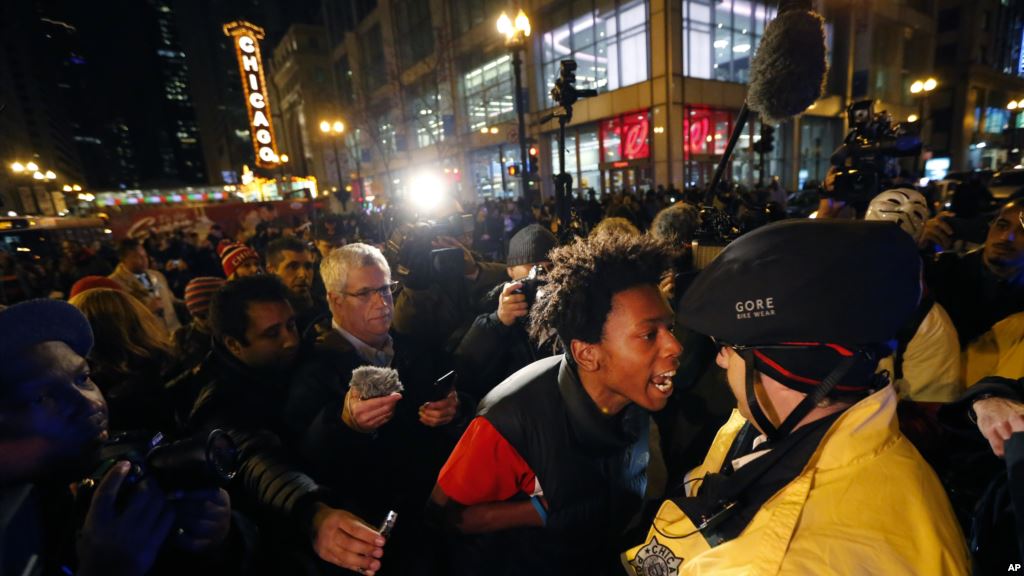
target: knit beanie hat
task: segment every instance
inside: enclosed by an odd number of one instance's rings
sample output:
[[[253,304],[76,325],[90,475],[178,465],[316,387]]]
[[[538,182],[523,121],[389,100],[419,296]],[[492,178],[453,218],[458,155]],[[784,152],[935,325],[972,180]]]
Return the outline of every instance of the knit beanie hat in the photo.
[[[12,362],[32,346],[49,341],[60,341],[65,343],[76,353],[83,357],[88,354],[93,345],[93,335],[89,322],[81,311],[66,302],[49,299],[36,299],[15,304],[0,311],[0,334],[18,336],[0,338],[0,363]]]
[[[510,267],[526,264],[532,264],[549,260],[548,253],[557,246],[557,240],[552,233],[539,224],[532,224],[523,228],[512,237],[510,241],[506,265]]]
[[[124,287],[118,282],[105,276],[92,275],[88,276],[84,276],[74,283],[70,290],[68,298],[72,298],[85,291],[96,288],[107,288],[122,291],[124,291]]]
[[[198,317],[202,318],[207,316],[213,294],[225,284],[225,280],[219,277],[197,277],[188,282],[184,294],[186,308],[193,317]]]
[[[256,251],[249,247],[243,244],[234,244],[225,247],[221,254],[222,267],[226,277],[230,278],[241,264],[250,259],[254,259],[258,261],[260,257]]]

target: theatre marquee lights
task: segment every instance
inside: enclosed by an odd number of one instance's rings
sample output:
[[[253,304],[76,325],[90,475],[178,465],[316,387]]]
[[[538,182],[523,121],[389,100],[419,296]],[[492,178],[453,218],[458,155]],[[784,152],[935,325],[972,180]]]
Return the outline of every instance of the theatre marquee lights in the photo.
[[[271,119],[271,114],[260,50],[258,41],[264,38],[264,30],[260,27],[245,21],[237,21],[223,25],[224,34],[232,38],[235,46],[248,113],[251,134],[256,158],[255,165],[265,168],[277,167],[279,161]]]

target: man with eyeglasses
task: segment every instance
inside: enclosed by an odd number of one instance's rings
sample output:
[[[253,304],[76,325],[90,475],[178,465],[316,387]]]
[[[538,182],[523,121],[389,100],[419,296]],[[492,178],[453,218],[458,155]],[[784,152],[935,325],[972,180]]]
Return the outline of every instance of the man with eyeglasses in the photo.
[[[660,509],[645,541],[623,554],[623,564],[636,576],[718,574],[968,574],[967,550],[948,499],[935,473],[899,429],[896,412],[897,396],[886,375],[875,374],[878,359],[892,353],[891,342],[920,299],[920,261],[914,241],[897,227],[880,221],[794,220],[769,225],[736,239],[698,276],[681,300],[678,318],[691,329],[714,338],[720,348],[717,358],[738,406],[717,435],[702,464],[683,477],[669,480],[679,486]]]
[[[314,476],[332,488],[342,507],[378,524],[392,509],[400,514],[386,551],[382,574],[415,574],[429,570],[429,539],[420,516],[439,468],[461,432],[459,397],[451,386],[436,387],[433,382],[450,369],[438,343],[419,341],[392,331],[396,283],[381,251],[370,245],[355,243],[331,251],[320,266],[332,318],[332,329],[318,339],[313,360],[300,366],[292,383],[286,410],[287,421],[304,457],[313,466]],[[363,398],[350,384],[354,369],[368,365],[396,369],[404,391],[377,398]]]
[[[996,322],[1010,315],[1024,310],[1024,215],[1024,199],[1015,199],[1005,204],[989,226],[985,246],[963,255],[943,253],[932,261],[926,260],[926,281],[935,298],[948,312],[957,330],[962,348],[993,327]]]

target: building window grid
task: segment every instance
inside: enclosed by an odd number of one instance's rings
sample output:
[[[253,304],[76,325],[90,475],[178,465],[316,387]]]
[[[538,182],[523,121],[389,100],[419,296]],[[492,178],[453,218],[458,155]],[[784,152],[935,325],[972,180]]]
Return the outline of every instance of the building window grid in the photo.
[[[774,17],[776,9],[759,0],[683,0],[684,75],[691,77],[745,83],[748,79],[750,62],[767,22]]]
[[[509,121],[515,117],[513,74],[511,56],[504,55],[463,75],[463,98],[469,131],[474,132],[494,124]]]
[[[591,88],[604,92],[645,81],[649,78],[648,29],[648,9],[646,0],[627,0],[614,3],[614,7],[597,6],[597,2],[584,3],[585,11],[567,23],[546,32],[542,37],[542,78],[540,101],[546,102],[558,76],[561,59],[575,59],[579,65],[576,74],[578,88]]]

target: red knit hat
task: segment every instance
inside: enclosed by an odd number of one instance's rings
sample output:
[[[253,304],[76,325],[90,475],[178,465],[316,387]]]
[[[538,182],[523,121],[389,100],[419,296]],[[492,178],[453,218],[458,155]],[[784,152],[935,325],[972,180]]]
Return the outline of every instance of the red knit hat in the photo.
[[[250,259],[260,260],[259,254],[251,248],[243,244],[234,244],[224,248],[221,254],[222,267],[226,276],[230,278],[241,264]]]
[[[70,299],[87,290],[97,288],[105,288],[124,291],[124,287],[118,282],[105,276],[93,275],[85,276],[76,281],[71,288],[68,298]]]
[[[193,278],[187,285],[184,292],[185,305],[189,312],[194,317],[205,317],[208,313],[212,297],[215,292],[226,283],[224,279],[206,276]]]

